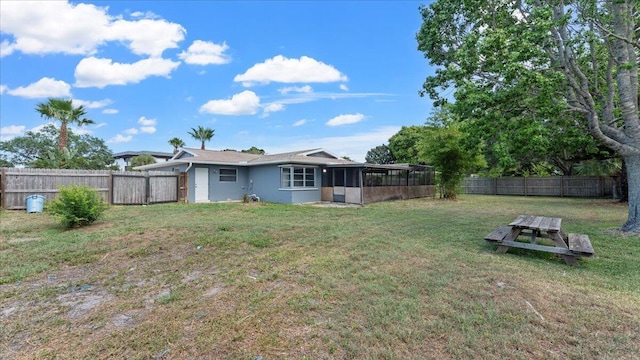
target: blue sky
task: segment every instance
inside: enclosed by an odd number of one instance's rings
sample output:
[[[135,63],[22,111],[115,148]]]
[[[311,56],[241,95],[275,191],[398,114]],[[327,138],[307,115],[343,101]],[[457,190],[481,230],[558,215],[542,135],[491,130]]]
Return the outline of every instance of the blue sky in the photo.
[[[186,133],[199,125],[215,129],[215,137],[206,144],[208,149],[245,149],[255,146],[274,153],[322,147],[338,155],[362,162],[369,149],[384,143],[403,126],[422,125],[431,112],[431,100],[417,96],[423,81],[433,71],[417,47],[415,35],[422,23],[418,7],[427,1],[233,1],[99,1],[76,2],[50,1],[1,1],[0,6],[0,137],[5,140],[39,128],[47,122],[33,109],[49,97],[73,98],[76,105],[83,105],[96,124],[76,130],[104,139],[113,152],[146,150],[172,152],[168,140],[174,137],[182,138],[188,147],[199,147],[199,142]]]

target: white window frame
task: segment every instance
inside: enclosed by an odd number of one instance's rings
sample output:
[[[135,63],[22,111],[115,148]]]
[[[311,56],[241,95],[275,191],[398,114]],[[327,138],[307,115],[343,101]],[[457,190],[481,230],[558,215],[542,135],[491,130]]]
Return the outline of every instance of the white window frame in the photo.
[[[224,183],[233,183],[237,182],[238,176],[238,169],[234,168],[220,168],[219,171],[219,182]],[[232,177],[230,176],[234,176],[234,180],[224,180],[221,178],[226,177]],[[228,174],[223,174],[223,171],[234,171],[234,175]]]
[[[316,169],[319,167],[311,166],[305,166],[285,165],[280,167],[280,189],[292,190],[303,189],[301,190],[317,189]],[[309,184],[310,180],[313,183]]]

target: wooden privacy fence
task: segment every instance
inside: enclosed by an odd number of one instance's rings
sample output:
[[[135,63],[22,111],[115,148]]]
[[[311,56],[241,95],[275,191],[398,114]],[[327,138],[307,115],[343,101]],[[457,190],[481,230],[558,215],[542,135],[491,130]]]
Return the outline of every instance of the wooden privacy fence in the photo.
[[[489,178],[465,178],[463,186],[467,194],[506,195],[535,196],[568,197],[613,197],[616,179],[612,177],[586,176],[551,176],[549,177],[511,177]]]
[[[26,209],[26,197],[33,194],[45,196],[45,201],[52,200],[56,197],[61,186],[76,185],[81,185],[96,189],[105,202],[109,204],[120,205],[149,204],[168,202],[177,202],[183,200],[185,196],[185,175],[171,172],[123,172],[104,170],[73,170],[51,169],[4,168],[0,170],[0,204],[3,209]]]

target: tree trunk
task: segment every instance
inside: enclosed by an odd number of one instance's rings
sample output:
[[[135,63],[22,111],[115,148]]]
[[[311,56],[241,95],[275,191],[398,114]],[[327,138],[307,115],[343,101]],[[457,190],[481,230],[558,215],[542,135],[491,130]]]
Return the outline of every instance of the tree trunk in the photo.
[[[201,143],[201,150],[205,150],[205,143],[203,140]]]
[[[628,219],[621,229],[626,232],[640,233],[640,154],[633,155],[627,156],[624,159],[627,171],[628,191],[628,200],[629,208]]]
[[[623,157],[622,164],[619,179],[619,184],[620,200],[618,200],[622,203],[627,203],[628,201],[628,187],[627,172],[625,162]]]
[[[67,146],[68,138],[67,129],[67,125],[65,122],[61,122],[60,132],[59,137],[59,142],[58,146],[61,151]]]

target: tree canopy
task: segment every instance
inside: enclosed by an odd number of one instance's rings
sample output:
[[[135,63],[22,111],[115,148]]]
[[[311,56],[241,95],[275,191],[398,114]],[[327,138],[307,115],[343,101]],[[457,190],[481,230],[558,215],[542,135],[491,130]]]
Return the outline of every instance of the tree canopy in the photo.
[[[198,128],[193,128],[187,133],[190,135],[195,139],[201,141],[201,150],[205,150],[205,142],[210,141],[213,137],[215,133],[215,130],[201,126],[198,126]]]
[[[503,0],[441,0],[420,8],[424,23],[417,35],[418,47],[438,70],[426,79],[421,94],[430,96],[438,106],[453,101],[453,111],[466,122],[465,126],[487,150],[488,160],[507,169],[517,167],[519,159],[535,158],[553,165],[565,172],[570,172],[574,163],[586,158],[611,157],[614,153],[624,157],[629,183],[629,217],[622,230],[640,232],[640,127],[638,108],[638,54],[640,50],[638,4],[633,0],[598,2],[587,0],[560,1],[542,0],[507,1]],[[453,97],[442,96],[447,88],[453,88]]]
[[[390,149],[386,144],[383,144],[370,149],[367,153],[365,157],[365,162],[373,164],[393,164],[395,161],[394,157]]]
[[[174,147],[173,154],[177,154],[179,152],[178,148],[186,146],[183,140],[177,137],[174,137],[167,142]]]
[[[61,152],[67,145],[68,140],[67,127],[69,124],[74,125],[81,126],[95,123],[94,121],[83,117],[86,115],[86,111],[82,105],[74,107],[71,99],[67,100],[53,98],[49,98],[47,102],[37,104],[36,110],[41,116],[47,119],[52,119],[60,122],[60,130],[58,140],[58,147]]]
[[[50,123],[37,132],[29,131],[23,136],[0,142],[0,152],[6,163],[12,166],[21,166],[37,168],[97,169],[96,170],[111,168],[114,161],[112,152],[106,145],[103,140],[86,134],[82,135],[76,135],[69,129],[68,134],[68,144],[62,151],[58,147],[60,129]]]

